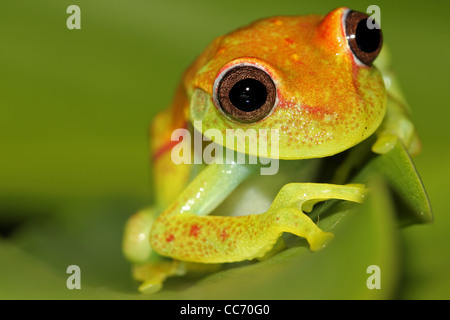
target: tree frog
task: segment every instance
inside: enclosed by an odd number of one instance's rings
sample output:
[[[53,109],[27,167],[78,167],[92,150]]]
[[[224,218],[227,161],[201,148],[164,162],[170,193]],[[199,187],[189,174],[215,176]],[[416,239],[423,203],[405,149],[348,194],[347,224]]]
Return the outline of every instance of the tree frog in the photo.
[[[341,185],[308,181],[308,173],[316,170],[312,160],[335,155],[355,146],[374,134],[378,137],[371,150],[385,154],[398,138],[414,153],[419,147],[406,105],[399,92],[384,49],[381,28],[369,28],[368,15],[345,8],[337,8],[326,15],[280,16],[260,20],[214,40],[186,71],[169,108],[159,113],[150,126],[152,162],[156,195],[156,205],[136,213],[126,224],[123,245],[124,254],[133,264],[134,278],[143,282],[138,289],[146,294],[160,290],[166,277],[183,274],[189,266],[210,265],[262,258],[280,246],[282,233],[289,233],[305,238],[313,251],[322,249],[333,237],[332,233],[320,229],[307,215],[316,203],[329,199],[362,202],[367,191],[364,185]],[[181,128],[190,133],[202,135],[202,140],[225,144],[212,135],[221,134],[226,137],[230,129],[277,130],[277,146],[269,141],[267,146],[278,150],[276,158],[280,160],[280,171],[271,177],[258,174],[258,165],[237,162],[233,160],[200,165],[173,162],[172,153],[174,147],[183,145],[189,148],[190,139],[173,140],[173,132]],[[239,147],[233,144],[230,148],[256,157],[260,150],[250,147],[266,136],[259,136],[256,140],[248,139]]]

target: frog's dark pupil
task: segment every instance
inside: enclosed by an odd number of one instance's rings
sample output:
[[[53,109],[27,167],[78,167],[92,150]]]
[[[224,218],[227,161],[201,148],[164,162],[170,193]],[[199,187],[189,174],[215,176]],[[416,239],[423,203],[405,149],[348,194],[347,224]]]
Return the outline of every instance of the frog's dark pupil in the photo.
[[[367,19],[363,19],[358,23],[355,34],[356,42],[360,50],[365,51],[363,52],[370,53],[375,51],[379,48],[381,38],[380,29],[378,28],[369,29],[367,26]]]
[[[234,85],[229,92],[229,98],[231,103],[238,109],[245,112],[251,112],[256,110],[263,106],[267,99],[267,89],[260,81],[250,78],[241,80],[234,84]]]

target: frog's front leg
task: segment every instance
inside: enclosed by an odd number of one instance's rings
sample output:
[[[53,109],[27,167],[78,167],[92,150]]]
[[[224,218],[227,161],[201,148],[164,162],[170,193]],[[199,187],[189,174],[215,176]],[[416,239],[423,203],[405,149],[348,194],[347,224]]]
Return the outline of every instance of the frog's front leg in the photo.
[[[340,199],[361,202],[366,191],[362,186],[345,186],[325,184],[294,183],[286,185],[281,189],[268,211],[263,214],[252,214],[237,217],[219,216],[204,216],[211,211],[208,190],[218,190],[223,183],[227,186],[226,180],[218,176],[210,178],[206,184],[209,188],[200,192],[201,184],[190,190],[159,217],[155,222],[153,226],[150,239],[153,249],[163,256],[169,256],[179,260],[206,263],[218,263],[239,261],[261,257],[272,248],[282,233],[287,232],[306,238],[314,251],[321,248],[334,236],[330,233],[322,231],[302,210],[310,211],[315,203],[329,199]],[[228,166],[229,173],[239,172],[241,165]],[[205,196],[206,203],[192,201],[197,195]]]
[[[375,64],[382,74],[385,84],[387,96],[386,111],[386,115],[382,123],[377,131],[377,139],[372,149],[375,153],[384,154],[391,150],[396,144],[399,139],[411,155],[415,155],[420,152],[421,144],[417,134],[415,126],[411,118],[409,107],[404,97],[397,78],[391,68],[390,56],[388,48],[384,47],[379,56]]]

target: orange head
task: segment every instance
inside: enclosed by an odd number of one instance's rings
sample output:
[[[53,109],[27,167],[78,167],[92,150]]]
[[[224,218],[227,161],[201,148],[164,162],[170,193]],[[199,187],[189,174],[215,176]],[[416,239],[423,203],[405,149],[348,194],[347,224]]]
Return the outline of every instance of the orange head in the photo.
[[[302,159],[329,156],[343,151],[363,141],[377,129],[385,115],[386,93],[381,73],[371,64],[381,50],[382,40],[381,30],[368,28],[367,15],[344,8],[338,8],[327,15],[283,16],[260,20],[215,40],[186,72],[183,83],[189,99],[188,117],[192,122],[201,121],[203,126],[196,128],[208,136],[208,129],[218,129],[226,138],[228,129],[270,129],[277,129],[279,136],[279,159]],[[256,144],[260,141],[249,141]]]

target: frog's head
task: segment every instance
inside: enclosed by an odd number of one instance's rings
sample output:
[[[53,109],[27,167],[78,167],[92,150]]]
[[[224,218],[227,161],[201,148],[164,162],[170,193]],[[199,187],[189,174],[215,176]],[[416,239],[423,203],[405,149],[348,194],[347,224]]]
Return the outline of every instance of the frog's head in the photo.
[[[187,72],[184,79],[190,98],[189,118],[203,134],[220,131],[226,138],[228,129],[256,129],[279,129],[279,159],[302,159],[329,156],[343,151],[359,143],[371,135],[380,124],[385,114],[386,95],[384,83],[381,74],[372,64],[381,49],[382,41],[381,30],[368,28],[367,15],[344,8],[339,8],[324,16],[314,15],[277,17],[261,20],[215,40]],[[245,146],[259,141],[246,141]]]

